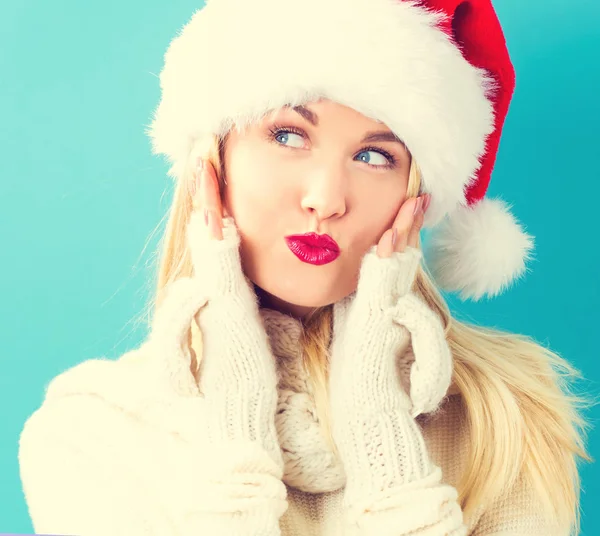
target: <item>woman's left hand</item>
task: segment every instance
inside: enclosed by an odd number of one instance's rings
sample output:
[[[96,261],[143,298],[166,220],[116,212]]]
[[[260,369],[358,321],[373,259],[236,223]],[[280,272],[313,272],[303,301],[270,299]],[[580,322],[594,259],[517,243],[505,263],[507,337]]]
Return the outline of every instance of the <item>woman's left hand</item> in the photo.
[[[403,252],[407,246],[414,248],[418,247],[419,234],[423,224],[424,219],[424,215],[429,205],[430,198],[430,194],[426,194],[420,197],[407,199],[401,206],[391,228],[384,232],[377,245],[377,253],[380,258],[388,258],[395,252]],[[393,245],[392,242],[395,230],[397,235]]]
[[[367,534],[381,534],[390,529],[390,516],[402,517],[406,523],[404,534],[421,532],[427,522],[422,516],[413,515],[414,505],[426,505],[432,512],[439,507],[440,513],[456,493],[441,484],[441,469],[434,464],[428,453],[425,439],[415,418],[421,413],[434,410],[447,392],[452,376],[451,354],[440,319],[418,296],[411,291],[422,256],[417,240],[423,214],[412,215],[414,199],[403,204],[394,223],[399,229],[394,248],[388,240],[392,231],[386,231],[377,246],[373,246],[362,259],[356,293],[334,304],[329,383],[331,429],[346,476],[344,503],[349,522]],[[397,361],[405,356],[410,343],[415,357],[410,370],[410,393],[405,392],[399,377]]]
[[[391,229],[384,232],[377,245],[372,247],[363,258],[356,292],[334,305],[334,336],[331,349],[330,378],[330,392],[332,407],[337,404],[341,408],[372,411],[406,409],[415,417],[421,413],[434,411],[446,394],[451,382],[452,360],[440,319],[424,302],[411,291],[422,255],[417,243],[424,216],[423,209],[414,211],[419,200],[412,198],[403,203]],[[411,343],[415,359],[410,372],[410,393],[405,393],[401,385],[396,363],[405,353]],[[393,229],[397,229],[397,237],[394,246],[391,240]],[[425,210],[428,204],[425,196]]]

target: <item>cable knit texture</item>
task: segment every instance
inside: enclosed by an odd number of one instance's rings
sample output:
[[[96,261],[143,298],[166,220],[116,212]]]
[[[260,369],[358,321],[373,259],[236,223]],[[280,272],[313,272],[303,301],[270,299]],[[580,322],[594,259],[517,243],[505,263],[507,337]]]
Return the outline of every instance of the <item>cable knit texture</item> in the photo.
[[[268,309],[259,309],[246,279],[240,271],[235,228],[228,221],[223,243],[208,244],[197,234],[191,240],[196,277],[179,280],[169,288],[145,343],[115,359],[89,359],[56,376],[48,385],[42,405],[27,419],[20,437],[19,458],[22,484],[35,532],[81,536],[140,535],[306,536],[497,535],[562,536],[550,523],[541,518],[528,485],[520,480],[507,498],[477,512],[471,520],[463,521],[455,488],[465,468],[468,439],[463,402],[455,385],[449,385],[450,356],[444,353],[439,324],[406,290],[419,257],[412,252],[381,263],[367,255],[356,294],[334,305],[331,374],[332,424],[340,458],[330,449],[321,432],[299,343],[303,325],[296,318]],[[201,365],[195,377],[186,336],[193,318],[200,324],[204,346]],[[389,301],[376,296],[386,276],[397,294]]]
[[[422,254],[418,249],[409,247],[386,258],[378,257],[375,245],[363,258],[356,292],[335,306],[340,327],[335,330],[332,348],[330,384],[333,430],[348,477],[344,499],[350,525],[357,525],[367,534],[395,535],[397,530],[389,516],[402,516],[404,534],[434,532],[441,534],[466,535],[455,488],[441,483],[442,471],[431,462],[424,439],[414,418],[424,411],[434,411],[448,391],[452,375],[452,360],[441,323],[411,291]],[[415,358],[410,368],[410,393],[405,392],[396,373],[398,359],[402,358],[412,340]]]

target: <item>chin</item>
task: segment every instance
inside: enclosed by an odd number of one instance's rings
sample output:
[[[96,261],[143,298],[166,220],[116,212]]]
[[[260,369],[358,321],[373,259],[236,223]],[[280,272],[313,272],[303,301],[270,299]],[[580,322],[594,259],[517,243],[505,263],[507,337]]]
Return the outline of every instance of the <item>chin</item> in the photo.
[[[276,302],[283,308],[287,308],[286,305],[296,308],[311,308],[324,307],[333,304],[347,295],[352,291],[341,293],[342,289],[336,288],[332,289],[326,284],[315,284],[313,283],[291,288],[281,285],[266,284],[262,286],[259,282],[255,283],[262,291],[267,293],[269,302]]]
[[[329,265],[316,268],[308,265],[296,266],[297,260],[290,266],[286,258],[269,259],[269,262],[257,262],[263,258],[254,257],[252,263],[248,262],[244,267],[246,275],[255,286],[261,302],[261,307],[274,308],[282,310],[290,309],[297,310],[324,307],[335,303],[352,293],[356,288],[355,281],[341,270],[340,266]],[[279,268],[274,271],[273,266]]]
[[[304,293],[293,292],[295,293],[289,293],[282,296],[278,296],[279,299],[295,306],[300,307],[314,308],[328,306],[336,301],[332,298],[321,293],[316,292],[311,295]]]

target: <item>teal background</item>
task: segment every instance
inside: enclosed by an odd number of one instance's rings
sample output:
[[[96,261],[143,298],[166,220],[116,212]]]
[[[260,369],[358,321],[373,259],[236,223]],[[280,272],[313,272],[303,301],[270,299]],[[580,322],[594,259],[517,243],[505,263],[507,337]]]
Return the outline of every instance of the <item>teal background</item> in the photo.
[[[102,355],[114,358],[141,342],[146,328],[133,322],[152,291],[152,255],[161,233],[152,234],[169,206],[171,192],[166,163],[152,155],[144,129],[159,98],[159,76],[168,42],[201,4],[187,0],[163,2],[105,0],[99,3],[61,0],[45,2],[2,2],[0,14],[0,151],[0,236],[4,245],[0,271],[0,363],[0,532],[33,533],[21,487],[17,459],[17,441],[25,420],[42,402],[45,387],[54,376],[81,361]],[[600,67],[597,52],[600,48],[600,3],[585,1],[499,0],[495,2],[517,73],[517,88],[506,124],[489,196],[500,195],[514,205],[513,212],[536,238],[536,258],[530,274],[509,292],[491,302],[463,303],[449,295],[449,302],[457,317],[529,335],[569,359],[590,381],[582,387],[597,392],[600,269],[598,209],[600,175],[598,171]],[[592,506],[600,501],[600,471],[597,464],[582,466],[583,535],[600,535],[600,522]],[[598,458],[600,435],[595,427],[589,435],[589,451]],[[587,415],[596,424],[600,413],[597,407]],[[282,37],[273,37],[274,47]]]

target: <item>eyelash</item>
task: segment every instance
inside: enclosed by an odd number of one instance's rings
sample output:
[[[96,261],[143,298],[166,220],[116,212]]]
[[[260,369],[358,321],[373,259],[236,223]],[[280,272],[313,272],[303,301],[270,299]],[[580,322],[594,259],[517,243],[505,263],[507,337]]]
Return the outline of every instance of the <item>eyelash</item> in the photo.
[[[396,165],[396,160],[394,156],[380,148],[371,146],[361,148],[360,153],[368,151],[374,151],[378,152],[388,159],[389,164],[385,165],[374,165],[367,162],[362,162],[373,168],[380,169],[393,169]],[[275,124],[269,128],[270,135],[270,139],[273,140],[281,133],[293,133],[305,137],[306,135],[302,130],[292,126],[286,126],[278,124]],[[290,147],[279,143],[277,144],[281,146],[290,149],[294,149],[294,147]]]

